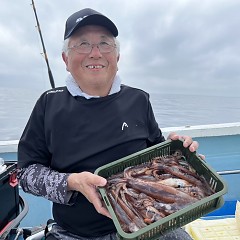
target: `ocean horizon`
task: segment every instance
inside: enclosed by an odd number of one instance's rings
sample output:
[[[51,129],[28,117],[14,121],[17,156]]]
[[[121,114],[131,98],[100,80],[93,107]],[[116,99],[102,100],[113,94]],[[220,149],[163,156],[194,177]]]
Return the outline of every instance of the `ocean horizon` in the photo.
[[[240,97],[212,96],[191,95],[162,93],[150,93],[150,98],[155,116],[160,128],[171,127],[188,126],[212,124],[216,124],[238,122],[240,121]],[[21,89],[7,88],[0,88],[0,141],[14,140],[18,140],[22,133],[33,108],[37,100],[43,91],[33,91]]]

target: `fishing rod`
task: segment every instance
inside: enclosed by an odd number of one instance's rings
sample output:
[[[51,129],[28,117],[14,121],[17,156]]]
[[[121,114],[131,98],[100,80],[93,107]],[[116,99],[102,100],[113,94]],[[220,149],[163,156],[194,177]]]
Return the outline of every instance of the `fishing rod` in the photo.
[[[43,39],[40,26],[38,19],[36,10],[34,2],[34,0],[32,0],[32,4],[31,4],[33,8],[34,13],[37,24],[38,31],[40,36],[41,44],[42,44],[43,52],[46,64],[47,64],[48,73],[50,82],[52,88],[55,88],[55,85],[52,73],[50,67],[48,59],[46,50]]]

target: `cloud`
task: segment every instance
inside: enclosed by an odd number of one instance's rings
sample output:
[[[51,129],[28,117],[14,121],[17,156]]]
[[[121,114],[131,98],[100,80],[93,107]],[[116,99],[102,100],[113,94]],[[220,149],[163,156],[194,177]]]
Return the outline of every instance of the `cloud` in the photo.
[[[119,30],[119,38],[121,45],[121,56],[119,64],[119,73],[124,83],[144,89],[150,92],[176,92],[215,95],[239,95],[240,83],[239,79],[240,73],[240,59],[239,54],[240,46],[238,26],[240,19],[239,10],[240,2],[236,0],[199,0],[195,1],[187,0],[177,1],[171,0],[167,1],[151,0],[134,0],[130,1],[124,0],[86,0],[59,1],[35,0],[36,7],[51,69],[57,86],[63,85],[67,74],[61,55],[62,42],[65,22],[69,15],[81,8],[91,7],[105,14],[115,22]],[[36,27],[36,23],[30,1],[2,0],[0,12],[0,39],[2,60],[0,64],[0,85],[37,88],[43,85],[50,88],[45,61],[41,55],[42,47]]]

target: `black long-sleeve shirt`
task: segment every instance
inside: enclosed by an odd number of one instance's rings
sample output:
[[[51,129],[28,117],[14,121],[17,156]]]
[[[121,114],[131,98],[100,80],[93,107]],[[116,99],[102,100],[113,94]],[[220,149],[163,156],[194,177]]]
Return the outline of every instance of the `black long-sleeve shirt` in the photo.
[[[105,97],[94,99],[86,99],[82,97],[73,97],[64,86],[44,93],[37,102],[21,138],[19,144],[18,154],[19,168],[28,169],[20,174],[20,183],[25,191],[31,192],[36,195],[41,195],[53,201],[53,214],[57,223],[65,229],[75,234],[88,237],[105,235],[116,230],[110,219],[97,213],[92,204],[80,193],[77,193],[75,204],[67,205],[70,196],[67,190],[66,179],[70,173],[85,171],[94,172],[98,167],[163,141],[165,140],[155,120],[148,94],[141,90],[122,85],[120,92]]]

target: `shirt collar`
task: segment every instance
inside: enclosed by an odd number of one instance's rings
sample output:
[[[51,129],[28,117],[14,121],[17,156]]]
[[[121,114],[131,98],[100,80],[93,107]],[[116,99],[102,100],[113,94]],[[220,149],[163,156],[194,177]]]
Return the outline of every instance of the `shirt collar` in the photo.
[[[77,96],[81,96],[86,98],[87,99],[94,98],[98,98],[101,96],[94,96],[88,95],[88,94],[83,92],[80,88],[75,80],[72,76],[73,75],[69,74],[66,79],[66,86],[68,90],[73,97]],[[110,95],[119,92],[121,88],[120,89],[121,84],[121,80],[119,76],[117,75],[116,75],[113,81],[113,82],[112,86],[108,95]]]

